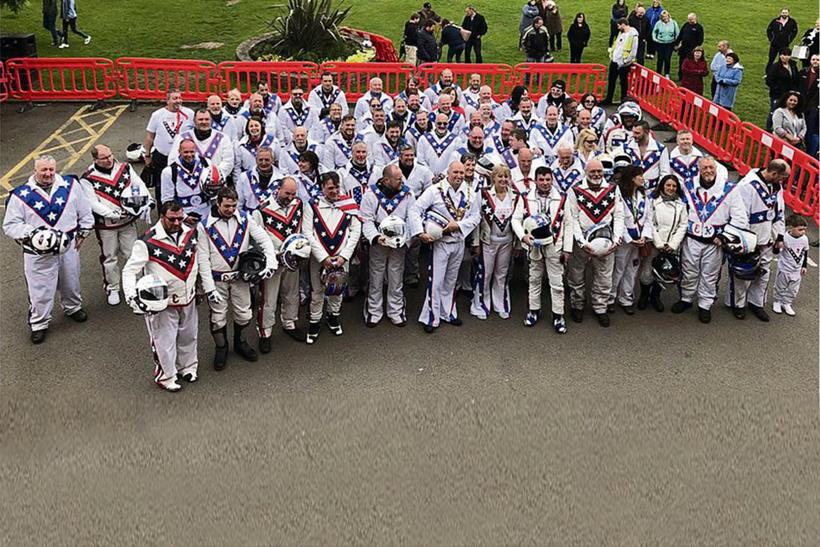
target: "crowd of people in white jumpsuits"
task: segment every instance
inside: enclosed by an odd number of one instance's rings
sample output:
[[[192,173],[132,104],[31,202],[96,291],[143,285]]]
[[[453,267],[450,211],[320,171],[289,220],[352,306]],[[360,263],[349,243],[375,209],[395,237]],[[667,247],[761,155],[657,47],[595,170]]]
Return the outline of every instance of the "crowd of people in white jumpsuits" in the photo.
[[[794,316],[793,304],[807,262],[806,220],[785,211],[782,186],[791,171],[785,160],[774,160],[737,181],[729,180],[725,167],[693,146],[692,134],[680,130],[675,147],[666,147],[655,139],[636,102],[626,100],[609,117],[590,93],[574,100],[560,79],[536,102],[519,86],[500,103],[476,73],[464,89],[455,85],[449,69],[424,90],[412,79],[396,97],[385,93],[377,77],[352,108],[329,74],[309,93],[294,88],[285,103],[263,83],[244,101],[238,90],[208,98],[207,106],[194,111],[184,106],[179,92],[168,92],[166,105],[152,113],[143,144],[130,145],[122,162],[103,144],[92,148],[93,162],[80,177],[59,175],[53,157],[39,157],[28,181],[11,191],[3,224],[5,234],[22,245],[30,306],[28,319],[33,344],[45,341],[57,289],[65,315],[81,323],[87,319],[80,294],[79,248],[92,232],[97,236],[108,305],[126,303],[145,318],[156,366],[154,376],[157,385],[172,392],[197,379],[197,302],[207,299],[216,370],[224,368],[229,355],[228,316],[232,315],[234,351],[247,361],[259,359],[246,334],[255,318],[259,352],[270,352],[278,312],[283,331],[295,340],[315,344],[324,323],[333,335],[342,335],[342,303],[362,292],[365,326],[374,328],[385,316],[397,328],[407,325],[404,289],[426,282],[426,294],[418,320],[428,334],[444,323],[460,327],[456,294],[471,292],[469,311],[475,318],[510,317],[509,281],[514,267],[526,268],[528,306],[523,323],[532,328],[542,319],[542,286],[549,286],[550,324],[557,334],[567,333],[564,287],[569,289],[569,319],[581,323],[588,298],[598,323],[606,328],[616,304],[627,314],[650,307],[661,312],[664,287],[680,294],[670,311],[680,314],[696,305],[700,322],[709,323],[723,264],[730,278],[724,301],[739,320],[749,311],[761,321],[770,321],[765,306],[773,256],[779,254],[772,310]],[[427,276],[419,273],[419,252],[424,245],[431,248]],[[309,303],[307,332],[298,327],[300,305]],[[140,174],[131,163],[143,159],[146,165]],[[158,219],[146,232],[137,226]]]

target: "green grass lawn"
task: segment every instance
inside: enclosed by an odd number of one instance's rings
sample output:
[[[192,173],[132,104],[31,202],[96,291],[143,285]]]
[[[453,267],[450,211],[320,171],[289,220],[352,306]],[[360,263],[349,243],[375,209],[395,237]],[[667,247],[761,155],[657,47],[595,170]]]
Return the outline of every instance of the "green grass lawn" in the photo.
[[[36,32],[40,56],[98,56],[110,58],[129,56],[176,58],[197,58],[218,61],[234,59],[234,49],[242,41],[265,30],[265,21],[273,16],[272,0],[241,0],[230,7],[224,0],[204,0],[189,2],[142,0],[134,2],[115,2],[100,0],[82,0],[78,2],[79,27],[94,36],[91,44],[84,47],[79,39],[72,39],[70,48],[61,50],[51,47],[49,34],[42,28],[40,3],[35,1],[16,16],[6,11],[0,12],[0,28],[5,33]],[[718,39],[729,39],[746,69],[735,110],[743,120],[763,124],[767,111],[767,90],[762,79],[768,48],[765,31],[769,21],[778,13],[781,6],[765,2],[690,0],[686,2],[663,3],[680,25],[685,22],[687,12],[695,11],[705,28],[707,56],[711,57]],[[490,31],[483,46],[485,62],[517,63],[523,61],[523,55],[517,48],[518,27],[522,1],[475,0],[474,5],[487,18]],[[421,0],[351,0],[350,26],[386,35],[398,46],[404,23],[410,13],[421,5]],[[592,40],[583,57],[586,62],[607,63],[606,51],[611,0],[559,1],[566,28],[577,11],[585,11],[592,30]],[[794,0],[787,3],[800,26],[800,35],[817,18],[817,3],[810,0]],[[432,2],[438,14],[461,21],[465,2]],[[207,41],[223,42],[225,46],[215,50],[179,49],[183,45]],[[569,54],[565,39],[565,48],[555,56],[558,62],[568,62]],[[678,68],[673,57],[673,72]],[[654,61],[648,61],[650,68],[654,68]]]

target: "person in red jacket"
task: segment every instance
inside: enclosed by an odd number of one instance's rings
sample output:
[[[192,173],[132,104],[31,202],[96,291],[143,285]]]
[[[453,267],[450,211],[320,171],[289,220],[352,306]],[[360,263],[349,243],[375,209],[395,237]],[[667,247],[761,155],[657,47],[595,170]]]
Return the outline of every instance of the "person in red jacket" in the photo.
[[[682,72],[682,76],[680,82],[681,87],[686,88],[700,95],[703,95],[704,82],[704,77],[708,75],[709,69],[704,57],[704,51],[701,46],[697,46],[693,50],[691,54],[684,60],[681,68]]]

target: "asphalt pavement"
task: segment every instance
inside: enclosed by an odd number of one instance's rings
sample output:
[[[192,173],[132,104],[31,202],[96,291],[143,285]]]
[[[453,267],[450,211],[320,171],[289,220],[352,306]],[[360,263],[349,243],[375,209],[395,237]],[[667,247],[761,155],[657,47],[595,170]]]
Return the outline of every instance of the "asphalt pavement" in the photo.
[[[547,321],[525,329],[526,292],[520,267],[513,281],[512,318],[481,321],[469,316],[467,301],[458,300],[463,327],[445,326],[428,336],[416,322],[424,287],[408,290],[408,326],[401,329],[384,322],[374,329],[364,328],[360,298],[343,306],[344,336],[335,338],[326,328],[314,346],[297,343],[276,331],[273,353],[247,364],[231,353],[226,371],[214,372],[206,308],[200,305],[200,380],[177,394],[162,393],[151,381],[152,362],[144,323],[126,307],[105,304],[95,240],[82,249],[83,294],[90,321],[77,325],[57,311],[45,345],[31,346],[26,323],[27,301],[20,248],[3,236],[1,243],[0,327],[3,357],[0,374],[0,541],[3,545],[108,544],[238,545],[242,544],[685,545],[816,545],[820,532],[820,432],[818,394],[818,269],[810,267],[796,304],[798,317],[774,316],[768,325],[750,316],[740,322],[717,303],[711,325],[700,325],[695,313],[615,312],[610,329],[599,328],[591,314],[565,336],[555,335]],[[6,172],[58,128],[79,105],[49,105],[21,115],[5,104],[0,111],[0,169]],[[136,112],[124,112],[100,138],[122,156],[127,142],[140,141],[153,105],[141,105]],[[663,298],[668,307],[676,298],[667,292]],[[87,154],[73,171],[91,162]],[[809,255],[818,263],[817,247]]]

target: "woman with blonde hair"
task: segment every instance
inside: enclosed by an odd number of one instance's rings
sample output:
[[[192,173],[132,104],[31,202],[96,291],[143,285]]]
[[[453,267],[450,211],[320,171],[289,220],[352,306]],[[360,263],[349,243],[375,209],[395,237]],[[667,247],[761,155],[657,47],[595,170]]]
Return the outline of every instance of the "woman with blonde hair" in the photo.
[[[591,129],[582,129],[578,134],[575,143],[575,155],[579,160],[585,169],[588,161],[601,153],[598,147],[599,138],[596,132]]]
[[[510,169],[505,164],[495,165],[490,174],[491,184],[490,188],[481,190],[481,221],[473,237],[472,246],[477,248],[477,268],[473,283],[473,300],[470,311],[472,315],[480,319],[486,319],[493,310],[503,319],[508,319],[510,313],[509,280],[509,271],[514,243],[514,237],[511,222],[517,199],[510,187],[512,180]]]

